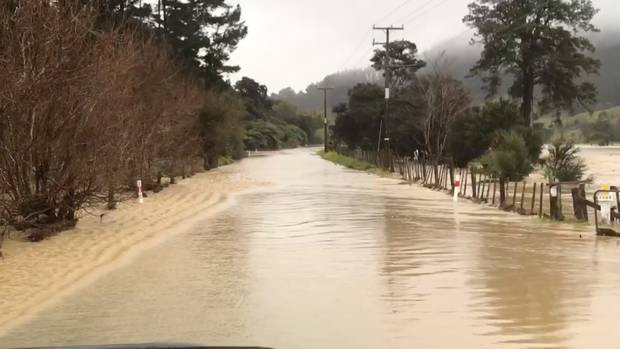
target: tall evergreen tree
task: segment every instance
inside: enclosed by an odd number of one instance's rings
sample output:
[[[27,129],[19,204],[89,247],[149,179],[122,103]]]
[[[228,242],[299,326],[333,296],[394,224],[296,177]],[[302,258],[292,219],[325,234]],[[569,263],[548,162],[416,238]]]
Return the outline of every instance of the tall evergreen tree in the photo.
[[[247,28],[241,18],[241,9],[239,5],[235,6],[227,4],[225,0],[160,0],[161,4],[155,16],[157,22],[165,37],[187,64],[188,68],[198,72],[199,76],[209,85],[215,82],[222,82],[224,74],[236,72],[241,68],[227,64],[230,54],[247,34]]]
[[[539,105],[543,111],[551,109],[572,109],[576,102],[587,108],[594,104],[596,99],[596,89],[593,84],[584,80],[585,75],[598,73],[600,62],[590,56],[595,50],[590,41],[579,33],[598,31],[590,22],[597,11],[589,0],[476,0],[469,5],[469,14],[462,20],[477,31],[474,41],[482,43],[484,47],[479,60],[472,69],[472,73],[482,76],[490,95],[495,95],[501,83],[501,75],[508,74],[513,76],[513,83],[509,91],[512,96],[521,99],[521,111],[526,120],[530,121],[533,112],[536,86],[540,88],[541,97]]]
[[[392,67],[392,86],[399,88],[412,83],[415,77],[415,73],[420,69],[426,66],[426,62],[417,58],[418,49],[415,43],[405,40],[395,41],[390,43],[389,47],[390,59]],[[386,53],[385,49],[376,49],[372,58],[371,57],[372,67],[376,70],[384,70],[385,64]]]

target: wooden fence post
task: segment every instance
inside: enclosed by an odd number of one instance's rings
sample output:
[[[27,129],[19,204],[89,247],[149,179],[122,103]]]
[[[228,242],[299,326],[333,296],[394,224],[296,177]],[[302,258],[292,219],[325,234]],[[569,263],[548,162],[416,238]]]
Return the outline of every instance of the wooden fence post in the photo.
[[[550,185],[549,195],[550,199],[550,217],[555,220],[562,220],[561,199],[561,187],[559,184],[555,185]]]
[[[464,180],[465,185],[463,187],[463,197],[467,197],[467,182],[469,179],[469,167],[465,167],[465,182]]]
[[[533,212],[535,206],[536,198],[537,183],[534,183],[533,188],[533,192],[531,205],[530,212],[529,214],[532,215],[534,214],[534,210]]]
[[[518,185],[518,182],[515,182],[513,194],[513,200],[512,204],[513,210],[516,210],[516,197]]]
[[[439,177],[437,181],[436,182],[436,187],[437,189],[441,189],[443,185],[444,171],[444,166],[440,164],[439,166],[438,164],[439,170]]]
[[[452,192],[454,193],[455,189],[454,169],[454,162],[452,161],[450,161],[450,167],[449,172],[451,187]]]
[[[558,186],[558,198],[559,216],[560,220],[563,220],[564,218],[563,214],[562,195],[562,186],[560,183]]]
[[[540,191],[539,208],[539,218],[542,218],[543,214],[543,197],[544,187],[544,183],[540,183]]]
[[[523,209],[524,203],[524,198],[526,187],[527,182],[525,180],[523,183],[520,204],[520,213],[524,213]]]
[[[580,184],[579,188],[572,188],[571,191],[573,202],[573,206],[574,210],[575,218],[580,221],[588,221],[587,208],[585,201],[585,184]]]
[[[506,183],[505,181],[505,186],[504,190],[505,192],[504,196],[505,196],[504,201],[505,202],[500,202],[500,206],[503,208],[507,206],[510,200],[510,198],[508,195],[510,194],[509,185],[510,187],[510,183],[509,179]],[[500,188],[500,193],[501,191],[501,186]],[[501,201],[501,199],[499,200]]]
[[[472,194],[472,198],[476,198],[477,193],[476,186],[477,186],[476,179],[476,172],[474,167],[472,167],[471,170],[471,178]]]

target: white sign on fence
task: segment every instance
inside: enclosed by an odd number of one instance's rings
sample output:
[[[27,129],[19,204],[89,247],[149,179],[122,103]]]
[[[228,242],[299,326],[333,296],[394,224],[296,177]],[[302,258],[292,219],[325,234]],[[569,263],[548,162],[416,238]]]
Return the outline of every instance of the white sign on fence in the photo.
[[[601,210],[601,223],[605,224],[609,224],[611,221],[611,209],[615,201],[613,196],[611,192],[601,192],[597,194],[597,200],[600,206]],[[609,184],[604,184],[601,186],[601,190],[609,190],[610,188]]]
[[[551,186],[550,189],[550,196],[554,198],[558,196],[558,190],[556,186]]]

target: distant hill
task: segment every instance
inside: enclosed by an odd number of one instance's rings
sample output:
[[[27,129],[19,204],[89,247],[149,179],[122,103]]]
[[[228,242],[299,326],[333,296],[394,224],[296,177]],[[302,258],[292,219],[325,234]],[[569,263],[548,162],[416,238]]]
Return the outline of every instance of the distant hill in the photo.
[[[281,90],[278,94],[272,94],[272,98],[289,102],[297,106],[300,110],[308,112],[321,112],[323,107],[322,93],[315,89],[319,86],[330,86],[336,89],[330,94],[329,107],[348,101],[348,91],[357,84],[366,82],[383,84],[382,75],[369,67],[365,69],[353,69],[329,75],[319,82],[311,84],[304,91],[296,92],[289,88]],[[470,69],[479,57],[481,47],[468,45],[472,34],[464,33],[456,37],[439,44],[435,47],[422,54],[423,58],[430,61],[442,55],[446,62],[445,66],[457,77],[463,79],[466,86],[471,92],[475,103],[483,103],[486,94],[481,88],[483,83],[477,78],[467,78]],[[600,74],[596,81],[599,92],[599,103],[596,109],[606,109],[620,104],[620,30],[610,30],[597,35],[592,41],[597,47],[596,56],[602,63]],[[504,84],[504,90],[499,92],[505,92],[509,81]]]
[[[369,67],[365,69],[355,69],[343,71],[326,76],[322,81],[310,84],[305,91],[296,92],[290,88],[286,88],[271,96],[272,99],[281,100],[288,102],[296,106],[300,110],[306,112],[323,112],[323,92],[316,89],[323,86],[332,87],[335,89],[329,92],[328,107],[330,112],[332,107],[341,103],[346,103],[348,100],[348,91],[358,83],[382,83],[383,79],[380,73]]]
[[[594,79],[599,92],[597,109],[604,109],[614,106],[620,105],[620,30],[611,30],[596,35],[592,40],[597,48],[595,55],[602,63],[600,75]],[[481,47],[477,45],[471,46],[468,41],[472,34],[466,34],[446,41],[438,45],[424,54],[424,59],[431,60],[442,54],[448,61],[448,67],[456,77],[464,79],[465,84],[471,91],[475,102],[482,102],[485,97],[485,93],[482,89],[481,79],[473,77],[467,78],[470,69],[479,58]],[[506,77],[500,93],[505,93],[511,79]]]
[[[555,118],[548,116],[540,118],[535,122],[542,124],[543,128],[547,130],[546,136],[549,140],[562,135],[566,138],[570,139],[577,143],[589,143],[596,144],[602,139],[607,137],[610,142],[616,142],[620,141],[620,106],[607,109],[603,109],[592,113],[586,112],[567,117],[563,117],[559,126],[555,124]],[[608,121],[601,125],[601,119]],[[597,123],[599,125],[597,130]]]

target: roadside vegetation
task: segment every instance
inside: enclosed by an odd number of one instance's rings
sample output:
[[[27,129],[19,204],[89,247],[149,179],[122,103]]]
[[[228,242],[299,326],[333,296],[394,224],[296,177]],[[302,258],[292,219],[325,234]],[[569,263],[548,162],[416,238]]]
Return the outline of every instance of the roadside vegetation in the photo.
[[[545,177],[551,182],[562,182],[579,181],[583,180],[586,168],[584,160],[578,157],[579,150],[572,141],[567,141],[563,139],[556,139],[548,148],[548,155],[544,160],[544,169]],[[593,179],[587,179],[590,181]]]
[[[390,173],[386,171],[369,162],[359,160],[342,154],[335,151],[331,151],[325,152],[320,150],[317,154],[326,160],[350,169],[366,172],[382,176],[388,176]]]
[[[376,166],[370,163],[358,160],[338,153],[333,151],[325,152],[322,151],[318,153],[322,158],[342,166],[352,169],[362,171],[366,171],[377,168]]]
[[[239,67],[228,64],[229,55],[247,34],[247,28],[241,18],[241,7],[228,4],[225,0],[163,1],[153,9],[149,2],[134,0],[75,0],[55,1],[7,0],[0,3],[0,189],[0,232],[8,225],[20,230],[26,230],[30,239],[36,241],[76,224],[81,209],[103,204],[112,210],[118,201],[137,191],[137,181],[141,180],[144,190],[158,190],[198,171],[211,169],[244,156],[246,149],[274,149],[297,146],[317,141],[314,136],[321,123],[316,117],[299,113],[287,104],[269,100],[265,87],[246,78],[233,87],[224,78],[226,74],[238,71]]]
[[[590,23],[597,11],[589,0],[568,2],[559,0],[543,1],[499,1],[475,0],[468,5],[469,13],[462,20],[476,32],[472,40],[483,47],[480,57],[469,73],[482,79],[487,100],[479,105],[473,105],[471,94],[460,77],[451,74],[449,58],[442,55],[423,61],[417,55],[417,45],[405,40],[389,46],[391,78],[390,85],[389,146],[393,154],[399,156],[417,157],[434,166],[449,163],[462,167],[474,164],[486,174],[499,180],[501,189],[506,181],[519,181],[544,164],[550,177],[571,180],[581,179],[584,169],[570,140],[566,138],[556,138],[550,158],[540,160],[543,143],[551,136],[548,125],[536,120],[541,115],[570,114],[577,108],[592,109],[596,104],[597,90],[592,82],[600,70],[600,62],[593,57],[594,47],[586,36],[598,30]],[[337,116],[333,130],[334,142],[339,149],[373,151],[387,148],[384,120],[385,110],[383,87],[372,83],[364,83],[351,88],[348,101],[332,109]],[[586,138],[608,140],[607,133],[613,132],[612,122],[604,115],[583,132]],[[376,50],[371,62],[377,72],[386,73],[386,48]]]

